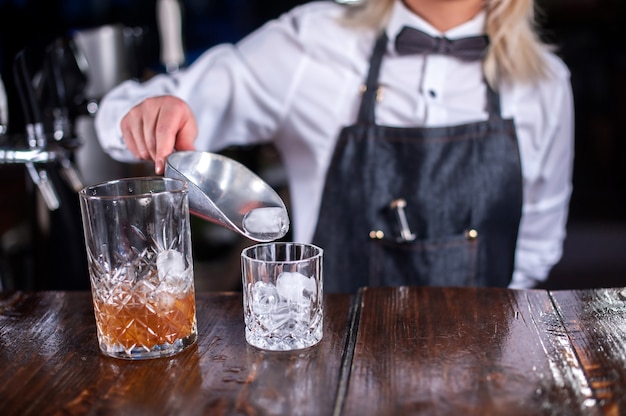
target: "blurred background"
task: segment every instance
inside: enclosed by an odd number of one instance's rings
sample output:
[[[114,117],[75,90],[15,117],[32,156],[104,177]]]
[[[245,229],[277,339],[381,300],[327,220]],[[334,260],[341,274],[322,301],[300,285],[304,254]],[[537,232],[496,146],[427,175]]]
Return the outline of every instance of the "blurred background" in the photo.
[[[0,0],[0,75],[6,101],[0,101],[0,288],[31,290],[85,290],[89,287],[76,187],[125,176],[151,174],[151,167],[116,163],[100,150],[93,128],[93,115],[99,98],[118,83],[129,78],[144,79],[171,68],[161,49],[162,42],[156,0]],[[570,68],[576,108],[576,151],[573,196],[563,259],[552,272],[544,288],[557,289],[626,286],[626,139],[619,125],[626,116],[626,48],[620,28],[626,18],[626,3],[622,0],[538,0],[542,33]],[[262,1],[258,0],[183,0],[175,2],[181,11],[180,35],[184,53],[182,66],[190,64],[205,49],[221,42],[235,42],[270,19],[305,1],[285,0]],[[239,290],[239,254],[243,246],[251,244],[230,231],[192,217],[192,232],[197,290]],[[270,146],[224,150],[225,154],[247,164],[288,199],[279,158]],[[38,138],[27,126],[39,121],[53,131],[51,160],[32,164],[28,144]],[[41,98],[38,106],[31,103],[33,94]]]

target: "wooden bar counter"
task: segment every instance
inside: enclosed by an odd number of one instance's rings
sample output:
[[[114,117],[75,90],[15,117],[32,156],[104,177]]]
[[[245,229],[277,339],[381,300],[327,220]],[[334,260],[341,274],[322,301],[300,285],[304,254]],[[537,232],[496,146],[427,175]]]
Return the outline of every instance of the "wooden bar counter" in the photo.
[[[98,349],[90,292],[0,292],[0,415],[411,415],[626,415],[626,292],[619,288],[572,291],[400,287],[396,288],[365,288],[354,295],[325,295],[324,338],[317,346],[297,352],[264,352],[245,344],[241,293],[197,293],[198,344],[173,357],[141,361],[127,361],[103,356]]]

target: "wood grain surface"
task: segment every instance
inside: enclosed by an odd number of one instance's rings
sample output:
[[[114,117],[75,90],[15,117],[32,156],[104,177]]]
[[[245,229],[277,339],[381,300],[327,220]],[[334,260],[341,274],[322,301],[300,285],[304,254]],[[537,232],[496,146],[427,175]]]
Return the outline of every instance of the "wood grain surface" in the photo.
[[[198,343],[176,356],[142,361],[127,361],[103,356],[98,349],[90,292],[0,292],[0,415],[399,415],[410,414],[445,415],[613,415],[626,414],[626,302],[620,289],[561,291],[454,288],[364,288],[355,295],[325,295],[324,336],[318,346],[295,352],[266,352],[247,345],[244,333],[241,293],[197,293]]]

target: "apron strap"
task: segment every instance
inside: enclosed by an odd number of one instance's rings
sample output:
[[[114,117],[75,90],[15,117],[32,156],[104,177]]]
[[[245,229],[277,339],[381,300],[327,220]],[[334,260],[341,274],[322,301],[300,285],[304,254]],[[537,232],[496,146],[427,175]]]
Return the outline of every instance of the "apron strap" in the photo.
[[[370,61],[370,66],[362,98],[358,116],[358,124],[375,124],[375,115],[374,110],[378,87],[378,81],[382,60],[387,47],[388,39],[384,30],[377,40]]]
[[[501,113],[500,94],[492,88],[486,80],[484,80],[486,87],[487,93],[486,91],[487,101],[487,110],[489,115],[489,119],[502,118]]]

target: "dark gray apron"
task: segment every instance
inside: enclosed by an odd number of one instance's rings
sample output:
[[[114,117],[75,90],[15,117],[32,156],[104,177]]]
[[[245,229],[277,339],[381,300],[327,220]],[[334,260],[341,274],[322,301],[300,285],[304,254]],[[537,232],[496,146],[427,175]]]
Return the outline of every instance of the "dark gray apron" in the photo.
[[[375,106],[379,72],[388,38],[383,34],[376,43],[356,124],[342,128],[328,171],[313,243],[324,249],[324,287],[326,292],[354,292],[361,286],[484,286],[505,287],[511,282],[522,203],[522,175],[514,121],[501,118],[499,95],[487,86],[489,120],[447,127],[417,127],[403,128],[375,125]]]

